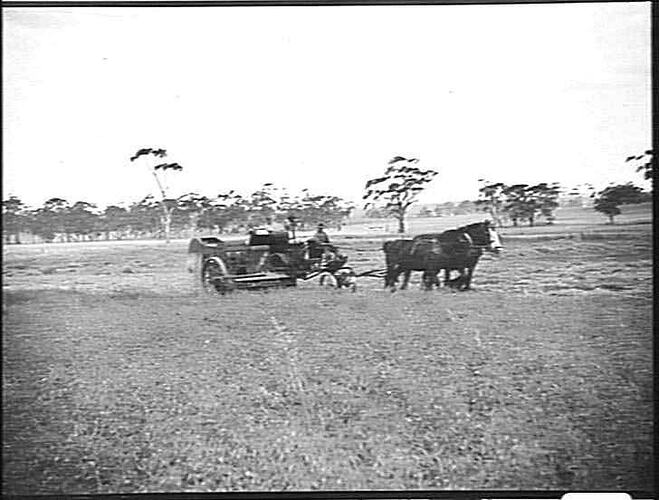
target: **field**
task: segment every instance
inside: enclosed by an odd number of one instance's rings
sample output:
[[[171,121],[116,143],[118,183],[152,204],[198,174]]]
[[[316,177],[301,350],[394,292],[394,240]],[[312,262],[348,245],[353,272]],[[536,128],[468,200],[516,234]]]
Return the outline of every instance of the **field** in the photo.
[[[186,242],[115,242],[5,246],[3,268],[3,491],[7,494],[44,493],[112,493],[245,490],[480,489],[653,490],[652,244],[650,208],[632,206],[613,227],[585,210],[562,211],[556,225],[502,229],[505,250],[499,257],[485,255],[474,273],[474,292],[422,291],[416,275],[409,290],[392,294],[383,290],[381,280],[362,278],[356,293],[322,288],[311,281],[289,289],[235,293],[222,297],[204,295],[187,269]],[[367,222],[330,234],[358,271],[383,267],[381,223]],[[454,227],[470,217],[411,221],[411,232]]]

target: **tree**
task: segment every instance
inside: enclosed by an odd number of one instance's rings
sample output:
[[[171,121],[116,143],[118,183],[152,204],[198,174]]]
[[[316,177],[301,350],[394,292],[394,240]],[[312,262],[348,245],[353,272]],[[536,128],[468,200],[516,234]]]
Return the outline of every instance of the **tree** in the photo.
[[[128,210],[128,230],[132,233],[142,234],[146,233],[151,235],[158,232],[158,228],[161,227],[161,202],[156,201],[152,195],[148,195],[138,202],[131,204]]]
[[[321,222],[330,225],[335,225],[339,230],[345,217],[349,216],[350,212],[354,209],[353,205],[339,197],[331,195],[314,195],[310,193],[308,189],[304,189],[302,198],[297,197],[293,199],[293,206],[283,206],[286,218],[293,216],[302,227],[309,225],[314,225]]]
[[[37,236],[46,242],[52,242],[57,234],[53,222],[53,214],[51,213],[43,207],[39,207],[30,211],[29,222],[29,232]]]
[[[538,215],[545,217],[549,224],[553,223],[555,210],[558,206],[558,198],[560,191],[560,186],[556,183],[540,183],[532,186],[525,184],[517,184],[510,186],[505,186],[502,191],[505,198],[505,202],[503,207],[509,218],[513,221],[513,225],[517,226],[519,220],[527,220],[530,226],[533,226]]]
[[[2,223],[3,231],[6,235],[6,240],[8,244],[12,235],[14,236],[14,242],[20,245],[20,233],[24,231],[28,228],[28,217],[26,212],[27,206],[17,197],[12,195],[7,200],[3,200],[2,205]]]
[[[71,233],[83,236],[87,236],[96,231],[99,227],[99,216],[92,211],[96,209],[96,205],[83,201],[79,201],[73,204],[66,213],[67,221],[67,227]]]
[[[383,176],[368,180],[365,186],[364,200],[369,200],[364,204],[364,209],[374,206],[379,202],[384,202],[384,208],[398,220],[398,233],[405,233],[405,216],[409,207],[416,201],[418,195],[437,174],[435,170],[424,170],[411,166],[418,163],[419,159],[407,159],[403,157],[397,156],[388,162],[388,166]]]
[[[30,211],[28,226],[31,233],[38,236],[47,242],[52,242],[58,234],[62,234],[66,236],[66,240],[69,241],[69,224],[67,218],[67,213],[70,209],[70,205],[65,199],[54,197],[44,202],[43,206]]]
[[[248,202],[239,194],[232,190],[226,193],[221,193],[205,202],[204,207],[197,221],[197,227],[211,231],[223,232],[231,226],[247,224],[248,214]]]
[[[594,190],[590,184],[577,184],[568,189],[566,187],[558,198],[560,206],[565,207],[584,207],[586,202]]]
[[[151,167],[151,170],[161,195],[161,200],[158,202],[162,212],[161,222],[164,230],[166,242],[169,243],[170,238],[172,214],[177,206],[177,201],[169,197],[167,191],[164,181],[164,176],[167,171],[180,171],[184,168],[177,163],[159,163]],[[135,153],[130,159],[131,162],[143,156],[147,156],[151,155],[157,158],[163,158],[167,156],[166,150],[162,149],[142,148]]]
[[[656,163],[654,157],[652,150],[647,150],[644,154],[636,156],[630,156],[624,161],[628,162],[632,161],[641,162],[636,169],[637,172],[642,172],[645,180],[652,180],[654,175]]]
[[[70,205],[65,199],[54,197],[48,200],[44,203],[40,217],[43,224],[42,228],[45,234],[49,234],[51,230],[54,236],[49,240],[52,241],[57,233],[64,234],[67,242],[70,241],[70,225],[68,219],[67,214],[70,209]]]
[[[319,216],[317,222],[323,222],[334,225],[340,230],[345,218],[349,217],[350,213],[354,210],[354,205],[351,203],[337,196],[329,195],[316,195],[313,199],[316,203]]]
[[[177,198],[177,205],[174,211],[172,223],[177,226],[194,231],[196,229],[201,227],[199,221],[205,212],[209,209],[211,200],[207,197],[196,193],[188,193]]]
[[[100,217],[100,229],[105,232],[106,241],[110,239],[110,233],[120,233],[127,230],[129,225],[129,220],[128,211],[124,208],[119,206],[111,205],[106,207]]]
[[[540,183],[530,188],[531,196],[535,203],[536,208],[549,224],[553,224],[554,218],[554,212],[559,205],[558,203],[558,199],[560,192],[560,187],[558,183]]]
[[[627,183],[623,185],[615,185],[609,186],[596,194],[595,200],[593,208],[598,211],[608,216],[610,224],[614,224],[614,216],[621,214],[620,205],[637,203],[644,200],[643,192],[641,188],[633,185],[632,183]]]
[[[303,189],[304,198],[299,195],[291,196],[286,190],[279,199],[277,219],[280,223],[281,222],[293,232],[298,228],[303,228],[307,221],[305,209],[307,208],[307,203],[305,199],[308,194],[308,190]]]
[[[483,211],[488,213],[490,217],[497,227],[503,227],[503,215],[505,199],[505,193],[506,185],[500,182],[494,183],[490,183],[482,179],[477,180],[483,185],[479,189],[479,197],[475,203]]]
[[[275,187],[272,183],[264,183],[261,188],[251,194],[249,200],[249,220],[248,224],[253,227],[267,225],[271,224],[274,220],[278,207],[280,196],[279,189]]]
[[[532,197],[531,187],[526,184],[517,184],[509,186],[505,186],[502,192],[505,197],[505,202],[503,207],[508,216],[512,221],[514,226],[517,226],[519,220],[529,220],[529,225],[533,226],[535,214],[537,209],[535,202]]]

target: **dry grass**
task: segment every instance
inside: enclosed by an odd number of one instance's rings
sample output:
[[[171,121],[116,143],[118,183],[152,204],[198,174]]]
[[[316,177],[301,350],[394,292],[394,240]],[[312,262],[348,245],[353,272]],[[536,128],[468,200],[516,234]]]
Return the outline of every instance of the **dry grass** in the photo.
[[[652,489],[651,245],[648,230],[626,239],[508,239],[503,257],[483,259],[476,271],[473,292],[423,292],[416,287],[396,295],[382,291],[380,280],[362,279],[356,294],[319,288],[314,282],[292,289],[237,293],[220,298],[197,295],[185,267],[185,244],[96,244],[11,247],[5,250],[3,320],[3,488],[6,493],[114,493],[175,491],[352,489]],[[341,244],[358,270],[382,266],[379,237],[344,238]]]
[[[508,226],[502,229],[503,235],[547,235],[592,233],[623,233],[650,230],[642,227],[652,223],[652,207],[650,202],[636,205],[625,205],[621,206],[622,214],[616,217],[614,226],[608,223],[608,218],[590,208],[560,208],[555,212],[556,220],[553,225],[548,225],[540,219],[534,227],[523,224],[517,227]],[[414,217],[407,220],[407,229],[409,234],[418,234],[449,229],[475,222],[479,222],[488,217],[483,213],[472,214],[447,217],[433,218]],[[343,233],[348,234],[362,236],[387,234],[394,237],[397,229],[397,222],[393,219],[367,219],[345,226]]]

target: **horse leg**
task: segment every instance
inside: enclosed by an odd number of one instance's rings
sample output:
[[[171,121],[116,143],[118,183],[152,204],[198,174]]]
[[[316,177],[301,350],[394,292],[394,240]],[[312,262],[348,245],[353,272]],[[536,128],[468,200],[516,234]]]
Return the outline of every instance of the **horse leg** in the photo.
[[[460,283],[461,274],[461,270],[460,269],[456,269],[459,273],[458,277],[456,278],[450,279],[450,271],[448,268],[446,271],[445,282],[445,286],[446,286],[452,289],[459,287]]]
[[[459,289],[462,283],[463,279],[463,270],[460,268],[455,268],[454,270],[458,271],[458,276],[455,278],[448,280],[448,286],[452,289]]]
[[[463,279],[463,285],[462,290],[471,290],[470,286],[473,274],[474,266],[469,266],[466,271],[466,274]]]
[[[440,269],[435,277],[435,285],[438,289],[439,288],[443,285],[442,284],[440,276],[442,274],[442,270]],[[444,286],[446,286],[446,273],[447,273],[446,269],[444,269]]]
[[[449,280],[449,287],[453,289],[455,289],[459,288],[462,282],[462,279],[464,271],[463,268],[457,267],[455,267],[450,270],[457,272],[457,276]]]
[[[433,286],[438,282],[437,278],[437,274],[432,271],[425,270],[423,273],[422,282],[424,286],[424,291],[428,291],[432,290]]]
[[[406,270],[402,272],[404,273],[404,275],[403,282],[401,286],[401,290],[406,290],[409,283],[411,272],[411,270]]]
[[[388,270],[387,274],[385,277],[385,288],[389,287],[392,293],[396,291],[396,285],[398,281],[398,278],[401,272],[398,266],[394,266]]]
[[[448,267],[444,269],[444,287],[449,286],[450,278],[450,270]],[[439,281],[438,284],[439,286]]]
[[[388,265],[384,278],[384,287],[385,289],[391,286],[393,286],[393,274],[394,270],[393,266],[389,267]]]

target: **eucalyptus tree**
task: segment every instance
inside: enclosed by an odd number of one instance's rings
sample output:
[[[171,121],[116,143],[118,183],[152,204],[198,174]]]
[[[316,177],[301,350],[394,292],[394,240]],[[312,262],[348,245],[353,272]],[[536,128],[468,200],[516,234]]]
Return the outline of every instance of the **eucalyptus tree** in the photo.
[[[127,219],[127,229],[133,236],[146,234],[151,235],[157,234],[162,226],[161,203],[151,195],[148,195],[137,202],[132,203],[128,208]]]
[[[487,212],[497,227],[503,227],[505,196],[504,192],[506,185],[500,182],[493,183],[480,179],[477,181],[482,184],[479,189],[479,196],[475,203],[482,211]]]
[[[310,195],[308,192],[303,201],[307,203],[303,214],[305,222],[309,224],[316,224],[320,222],[336,225],[339,229],[345,218],[349,216],[355,206],[337,196],[331,195]]]
[[[7,199],[2,201],[2,223],[3,233],[5,234],[6,242],[9,243],[12,235],[14,238],[14,242],[20,245],[20,233],[25,232],[28,228],[29,219],[27,207],[23,201],[16,196],[12,195]]]
[[[636,171],[642,173],[645,180],[652,180],[653,178],[656,167],[656,161],[652,150],[646,150],[643,154],[634,156],[630,156],[626,158],[625,162],[635,161],[636,162],[640,162],[637,166]]]
[[[249,226],[259,226],[269,224],[273,222],[279,209],[279,205],[281,197],[281,191],[273,183],[267,182],[249,196],[248,200]]]
[[[594,202],[593,209],[602,213],[609,217],[609,223],[614,225],[614,217],[621,213],[620,205],[639,203],[648,199],[650,195],[645,196],[641,188],[630,183],[620,185],[611,185],[600,191],[594,197]]]
[[[388,166],[382,176],[368,180],[365,186],[365,192],[362,199],[366,201],[364,208],[365,210],[382,203],[387,212],[398,220],[398,233],[405,233],[405,217],[410,206],[416,202],[418,194],[434,179],[438,172],[431,170],[424,170],[414,166],[420,161],[416,158],[408,159],[400,156],[396,156],[388,162]]]
[[[534,185],[522,184],[516,184],[509,186],[505,186],[502,191],[505,196],[505,200],[504,209],[515,226],[517,225],[519,220],[527,220],[530,226],[534,225],[537,215],[542,215],[551,224],[554,219],[554,211],[558,206],[558,198],[560,191],[560,186],[556,183],[543,183],[545,182]]]
[[[47,241],[53,241],[58,234],[64,235],[67,242],[70,241],[70,223],[67,216],[71,207],[68,201],[62,198],[54,197],[45,201],[43,206],[34,211],[34,219],[33,232]]]
[[[115,205],[110,205],[105,208],[100,216],[100,228],[105,234],[105,239],[109,241],[111,233],[120,238],[122,233],[126,232],[129,228],[129,217],[128,210],[123,207]]]
[[[100,229],[100,220],[98,214],[94,212],[97,208],[95,204],[90,203],[83,201],[77,201],[67,210],[67,225],[71,233],[78,235],[80,237],[89,237],[95,232]]]
[[[165,176],[167,172],[183,171],[183,167],[177,163],[157,162],[150,161],[149,167],[159,189],[161,196],[159,204],[162,214],[161,221],[164,231],[166,242],[169,243],[170,238],[172,215],[178,204],[176,200],[169,197],[167,186],[165,182]],[[167,156],[166,149],[142,148],[137,151],[130,159],[131,162],[143,157],[147,157],[163,158]]]
[[[200,222],[205,214],[209,209],[211,205],[211,200],[207,197],[194,192],[190,192],[183,195],[177,198],[177,205],[173,214],[174,218],[173,223],[193,231],[203,226]]]
[[[204,226],[222,233],[230,229],[248,225],[250,214],[251,205],[250,201],[233,190],[224,193],[220,193],[215,197],[210,200],[209,209],[203,216],[202,223]]]

